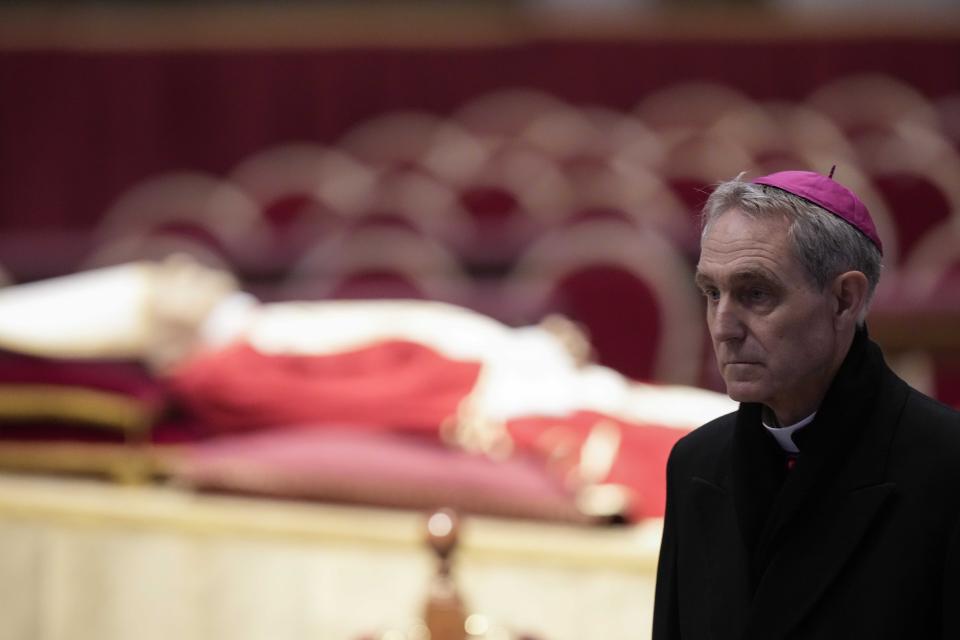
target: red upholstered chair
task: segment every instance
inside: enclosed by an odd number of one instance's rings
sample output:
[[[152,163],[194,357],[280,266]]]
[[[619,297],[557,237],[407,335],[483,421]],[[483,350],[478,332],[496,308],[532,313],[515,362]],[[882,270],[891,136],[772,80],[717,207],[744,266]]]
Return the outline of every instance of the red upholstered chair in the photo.
[[[565,111],[571,108],[565,102],[547,93],[528,89],[506,89],[475,98],[456,111],[452,119],[473,134],[486,139],[511,139],[518,136],[534,122],[548,114]]]
[[[537,116],[530,121],[518,135],[519,140],[549,155],[560,163],[580,157],[601,157],[609,152],[608,134],[607,129],[609,125],[600,118],[591,118],[583,111],[571,106],[566,108],[551,111]]]
[[[307,143],[298,143],[269,148],[245,159],[230,171],[229,180],[257,203],[261,211],[266,212],[271,224],[280,225],[290,222],[289,216],[284,214],[283,200],[306,196],[336,211],[349,212],[363,206],[376,177],[374,171],[354,158],[338,150]],[[271,207],[277,207],[277,218],[271,218],[268,213]]]
[[[341,151],[305,143],[299,143],[270,148],[246,158],[230,172],[229,179],[256,203],[264,226],[266,250],[260,257],[260,269],[268,275],[280,274],[309,247],[321,239],[342,229],[354,213],[365,207],[376,180],[376,172]]]
[[[834,164],[840,166],[857,165],[856,151],[846,138],[841,128],[827,116],[802,103],[790,102],[766,102],[761,105],[787,141],[787,148],[809,162],[811,170],[826,171]]]
[[[960,210],[953,210],[945,220],[927,230],[916,242],[912,253],[904,262],[900,271],[900,286],[909,289],[902,294],[908,296],[911,304],[919,304],[928,307],[960,309]]]
[[[901,259],[907,258],[925,234],[949,219],[956,208],[951,202],[949,194],[928,176],[904,171],[893,171],[888,173],[879,173],[872,176],[873,182],[889,207],[896,227]]]
[[[562,167],[585,160],[606,161],[617,164],[649,168],[659,160],[662,146],[658,135],[633,115],[610,109],[595,107],[566,107],[549,111],[533,118],[517,136],[518,140],[550,156]]]
[[[555,202],[552,208],[544,212],[547,224],[562,222],[568,215],[586,209],[607,208],[624,210],[628,185],[623,172],[618,175],[611,161],[617,147],[613,132],[618,122],[627,119],[619,114],[594,109],[589,112],[572,107],[567,107],[542,114],[534,118],[517,136],[521,147],[526,146],[549,158],[562,173],[570,188],[564,191],[570,198],[569,202]]]
[[[247,257],[259,255],[264,249],[264,229],[256,203],[230,182],[200,173],[171,173],[150,179],[135,186],[120,196],[105,215],[95,233],[94,248],[81,267],[88,268],[111,265],[139,259],[162,259],[173,253],[187,253],[212,267],[242,269]]]
[[[913,336],[912,340],[918,343],[918,349],[913,353],[915,368],[923,370],[921,388],[942,401],[960,407],[960,353],[957,330],[960,325],[960,213],[954,211],[948,219],[929,229],[915,244],[913,250],[896,273],[890,278],[885,291],[878,293],[875,307],[886,316],[886,323],[895,322],[890,318],[902,316],[905,323],[916,317],[924,328],[923,335]]]
[[[682,201],[689,215],[694,218],[698,215],[710,193],[712,189],[712,184],[720,180],[720,177],[713,181],[708,180],[706,176],[693,173],[676,172],[667,177],[667,181],[675,196]]]
[[[713,187],[719,181],[730,179],[752,167],[753,159],[747,150],[732,140],[705,133],[685,133],[669,139],[663,161],[659,170],[664,181],[687,209],[689,230],[684,248],[690,255],[696,255],[698,248],[699,214]]]
[[[940,123],[940,127],[947,139],[951,141],[957,151],[960,152],[960,92],[954,92],[938,99],[933,102],[933,106],[937,113]]]
[[[450,185],[458,194],[459,206],[466,214],[470,224],[462,226],[449,236],[448,243],[465,263],[481,271],[500,270],[512,264],[524,247],[565,208],[571,199],[570,188],[558,166],[548,157],[535,150],[516,145],[505,145],[492,154],[483,165],[470,174],[459,176]]]
[[[449,121],[422,112],[397,112],[363,123],[346,134],[339,143],[343,149],[379,170],[380,176],[371,189],[372,201],[366,204],[362,217],[403,219],[422,232],[444,242],[467,261],[484,268],[510,261],[537,230],[535,215],[564,194],[562,179],[545,155],[512,142],[532,114],[557,108],[559,101],[527,92],[506,93],[484,97],[464,107]],[[536,104],[529,113],[524,109]]]
[[[371,196],[362,210],[358,210],[349,223],[351,228],[382,226],[392,226],[405,227],[444,244],[473,223],[461,206],[460,195],[448,185],[429,173],[415,168],[380,171],[377,180],[371,188]]]
[[[631,168],[651,170],[659,165],[662,160],[665,149],[665,144],[659,133],[648,126],[633,114],[618,114],[619,118],[607,122],[604,129],[606,133],[605,144],[609,149],[606,155],[613,166],[619,167],[624,169]]]
[[[432,114],[416,111],[395,111],[364,121],[350,129],[337,143],[338,148],[368,165],[380,169],[418,167],[429,153],[437,138],[448,125],[446,121]]]
[[[806,104],[831,118],[852,141],[877,132],[890,131],[904,123],[929,129],[936,129],[939,124],[936,112],[923,95],[911,86],[891,76],[877,73],[866,73],[844,77],[821,86],[807,97]]]
[[[783,125],[775,120],[772,114],[759,104],[752,104],[727,110],[706,129],[708,135],[734,142],[740,146],[756,160],[759,155],[798,154],[791,141],[789,135],[785,135]],[[795,165],[790,168],[803,168]]]
[[[572,199],[565,211],[559,211],[553,226],[574,224],[584,220],[607,218],[614,218],[641,226],[651,226],[678,242],[689,241],[689,216],[684,205],[659,177],[650,170],[639,166],[628,166],[604,159],[589,160],[583,158],[576,162],[568,162],[564,168],[564,172],[571,189]]]
[[[732,141],[745,149],[753,158],[750,176],[763,175],[783,170],[805,169],[826,172],[832,164],[843,165],[856,164],[855,151],[838,128],[827,118],[811,109],[789,102],[778,101],[755,104],[729,110],[709,127],[707,134]]]
[[[960,186],[955,178],[960,174],[960,156],[943,136],[925,129],[904,127],[897,131],[863,136],[858,145],[864,167],[877,191],[889,209],[897,236],[900,262],[907,261],[922,235],[960,210]]]
[[[732,111],[745,109],[752,104],[752,100],[744,94],[729,86],[710,82],[687,82],[673,85],[649,94],[642,99],[634,110],[635,115],[646,125],[660,134],[697,132],[706,130],[726,114]]]
[[[294,266],[287,281],[279,290],[282,299],[372,298],[408,298],[441,300],[455,302],[469,295],[469,285],[456,258],[440,244],[408,228],[384,225],[356,229],[325,240],[314,247]]]
[[[717,181],[730,178],[750,168],[752,160],[748,149],[739,142],[708,132],[694,132],[673,136],[666,140],[665,154],[660,168],[663,178],[669,183],[682,180],[711,184]]]
[[[517,302],[517,310],[524,308],[528,323],[550,313],[561,313],[580,323],[587,331],[599,362],[610,366],[633,378],[692,384],[698,381],[704,337],[699,300],[692,282],[692,271],[675,248],[658,233],[622,223],[606,220],[584,223],[555,231],[541,239],[526,252],[511,277],[506,294]]]

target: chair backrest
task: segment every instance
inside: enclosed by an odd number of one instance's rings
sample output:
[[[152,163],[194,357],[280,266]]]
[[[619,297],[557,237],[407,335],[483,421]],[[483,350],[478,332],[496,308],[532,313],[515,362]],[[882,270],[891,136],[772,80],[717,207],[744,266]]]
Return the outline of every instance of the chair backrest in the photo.
[[[164,174],[138,184],[120,196],[110,208],[96,229],[92,252],[84,266],[102,266],[140,259],[162,259],[174,253],[187,253],[212,266],[220,268],[229,265],[234,268],[266,251],[264,227],[256,203],[229,181],[200,173],[185,172]]]
[[[916,89],[891,76],[878,73],[866,73],[846,76],[825,84],[813,91],[806,99],[806,104],[831,118],[851,140],[880,131],[891,130],[901,123],[910,122],[927,127],[936,127],[938,123],[937,115],[931,104]]]
[[[557,230],[534,244],[522,258],[511,278],[512,296],[526,296],[529,302],[528,313],[544,315],[550,312],[560,312],[583,325],[589,334],[599,362],[609,365],[634,378],[693,384],[698,381],[704,333],[699,300],[692,282],[692,270],[674,247],[655,231],[602,219]]]
[[[377,180],[376,171],[339,150],[308,143],[294,143],[270,148],[250,156],[235,166],[229,174],[229,181],[245,193],[256,203],[264,228],[262,270],[268,273],[282,272],[306,250],[320,240],[343,229],[357,212],[366,207]]]
[[[890,209],[896,229],[901,259],[906,259],[925,234],[951,217],[953,208],[946,193],[933,181],[926,176],[902,171],[876,174],[872,177],[874,184]]]
[[[511,265],[522,251],[542,229],[550,224],[571,200],[570,188],[558,166],[549,157],[538,151],[517,145],[506,145],[499,149],[471,173],[460,176],[450,185],[458,194],[460,209],[466,213],[469,224],[458,237],[451,240],[453,250],[467,263],[479,269],[500,268]]]
[[[533,122],[547,114],[563,111],[569,107],[566,103],[552,95],[539,91],[523,88],[515,88],[502,90],[481,96],[465,104],[454,114],[453,119],[469,131],[484,138],[511,138],[517,136]]]
[[[733,178],[741,172],[751,168],[753,160],[748,151],[736,141],[709,133],[685,133],[671,139],[668,143],[660,171],[665,182],[683,202],[689,211],[691,228],[697,228],[697,217],[716,182]]]
[[[355,227],[374,226],[390,223],[409,227],[442,243],[452,236],[457,229],[470,224],[470,219],[461,206],[459,194],[447,184],[425,171],[412,168],[384,171],[380,173],[376,182],[371,188],[371,195],[363,210],[358,210],[349,223]]]
[[[582,162],[566,167],[565,172],[573,194],[573,199],[565,210],[560,211],[554,226],[566,225],[590,218],[612,217],[626,220],[638,225],[650,225],[676,241],[688,241],[691,231],[690,218],[686,206],[662,180],[650,170],[636,166],[623,166],[613,162]]]
[[[926,305],[957,305],[960,298],[960,211],[955,211],[949,218],[934,226],[918,239],[908,260],[904,262],[900,271],[899,283],[904,290],[900,293]]]
[[[292,269],[288,280],[281,288],[281,297],[285,299],[368,298],[409,298],[443,300],[453,302],[469,296],[469,285],[456,258],[440,244],[408,228],[397,226],[373,226],[358,228],[322,241],[304,256]]]
[[[687,82],[673,85],[652,93],[644,98],[635,109],[635,113],[643,123],[659,132],[676,131],[698,131],[706,129],[729,111],[743,109],[752,104],[752,100],[742,93],[726,85],[708,82]]]
[[[294,197],[305,197],[337,212],[347,213],[363,206],[376,179],[376,171],[340,150],[309,143],[294,143],[266,149],[248,157],[234,167],[228,175],[229,181],[249,196],[269,218],[269,210]],[[277,219],[275,223],[283,223],[284,219]]]
[[[418,167],[429,151],[436,137],[445,125],[444,119],[429,113],[416,111],[395,111],[360,123],[348,131],[339,141],[337,146],[361,161],[376,168]]]
[[[900,262],[908,260],[917,243],[924,234],[960,210],[960,185],[956,178],[960,173],[960,157],[948,140],[938,133],[926,129],[903,126],[897,131],[864,137],[859,146],[863,165],[873,185],[888,207],[898,238]]]

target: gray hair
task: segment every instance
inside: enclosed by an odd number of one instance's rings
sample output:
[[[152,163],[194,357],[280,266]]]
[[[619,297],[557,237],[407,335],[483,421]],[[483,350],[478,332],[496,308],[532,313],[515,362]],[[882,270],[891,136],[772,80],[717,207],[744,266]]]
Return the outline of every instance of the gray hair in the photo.
[[[863,273],[868,281],[867,307],[879,281],[881,270],[881,255],[879,249],[863,234],[845,221],[815,204],[778,188],[743,181],[741,174],[734,179],[720,183],[710,195],[703,208],[701,241],[715,220],[729,210],[736,208],[751,217],[784,216],[790,223],[788,236],[795,254],[812,282],[822,291],[837,275],[851,270]]]

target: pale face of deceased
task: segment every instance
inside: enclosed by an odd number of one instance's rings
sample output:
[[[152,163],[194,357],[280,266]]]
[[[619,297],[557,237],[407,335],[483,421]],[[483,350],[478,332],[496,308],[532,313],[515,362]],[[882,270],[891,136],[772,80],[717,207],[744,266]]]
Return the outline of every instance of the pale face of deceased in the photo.
[[[738,209],[731,209],[715,219],[702,241],[695,282],[707,300],[707,322],[719,368],[731,398],[738,401],[762,403],[772,410],[781,424],[786,425],[798,421],[816,409],[839,364],[837,356],[841,348],[839,332],[835,321],[836,305],[829,285],[821,292],[804,271],[788,242],[788,221],[779,217],[759,219],[749,217]]]

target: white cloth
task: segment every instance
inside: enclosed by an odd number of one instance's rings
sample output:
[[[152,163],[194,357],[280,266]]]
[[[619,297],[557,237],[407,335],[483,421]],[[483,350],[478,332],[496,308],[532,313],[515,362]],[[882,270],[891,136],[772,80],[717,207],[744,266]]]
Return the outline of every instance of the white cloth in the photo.
[[[815,412],[805,418],[791,425],[780,427],[769,426],[764,419],[763,424],[764,427],[776,440],[780,446],[785,452],[793,454],[799,454],[799,449],[793,440],[793,434],[810,423],[817,416]]]

